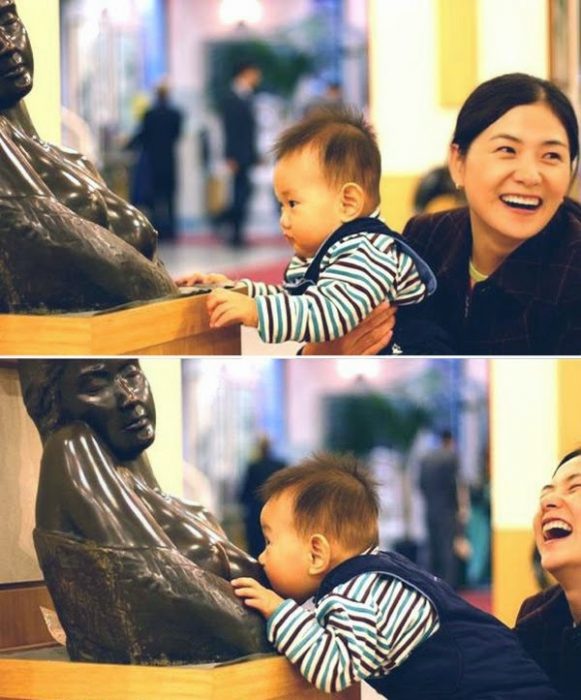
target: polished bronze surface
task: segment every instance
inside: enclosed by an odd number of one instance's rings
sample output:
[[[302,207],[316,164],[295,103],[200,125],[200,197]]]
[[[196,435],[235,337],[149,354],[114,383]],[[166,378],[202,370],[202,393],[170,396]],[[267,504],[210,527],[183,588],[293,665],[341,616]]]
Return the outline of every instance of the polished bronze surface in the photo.
[[[13,3],[0,3],[0,248],[2,255],[0,266],[0,312],[32,313],[63,312],[110,308],[128,302],[166,297],[177,294],[177,289],[157,256],[157,233],[143,214],[110,190],[93,165],[83,156],[67,149],[59,148],[42,140],[36,131],[23,101],[33,85],[33,56],[28,36]]]
[[[239,575],[263,577],[259,564],[229,541],[216,519],[201,506],[163,493],[144,454],[155,438],[155,409],[148,382],[136,360],[82,360],[29,360],[19,362],[25,404],[42,437],[44,446],[37,497],[34,539],[39,561],[66,635],[71,659],[126,663],[170,663],[225,660],[269,650],[261,617],[243,606],[233,593],[228,580]]]

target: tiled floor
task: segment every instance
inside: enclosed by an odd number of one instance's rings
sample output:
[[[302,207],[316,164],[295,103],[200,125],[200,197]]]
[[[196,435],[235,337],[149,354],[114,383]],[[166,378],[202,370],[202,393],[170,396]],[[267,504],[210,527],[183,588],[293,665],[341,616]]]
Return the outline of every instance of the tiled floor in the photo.
[[[159,248],[161,257],[172,276],[177,276],[195,271],[212,272],[236,273],[240,269],[246,269],[263,264],[267,264],[289,259],[290,252],[283,239],[276,235],[266,237],[252,238],[246,247],[238,249],[231,248],[209,235],[182,237],[175,243],[161,242]]]

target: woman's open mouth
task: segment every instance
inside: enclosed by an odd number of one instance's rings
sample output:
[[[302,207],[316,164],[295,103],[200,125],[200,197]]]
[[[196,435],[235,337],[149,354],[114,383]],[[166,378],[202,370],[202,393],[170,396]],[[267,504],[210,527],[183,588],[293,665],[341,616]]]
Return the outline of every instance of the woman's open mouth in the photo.
[[[535,196],[506,194],[500,196],[500,199],[503,203],[511,208],[523,211],[535,211],[542,205],[543,201],[540,197]]]
[[[563,520],[559,519],[553,519],[544,523],[542,527],[542,533],[545,542],[558,539],[563,539],[569,536],[573,531],[571,526]]]

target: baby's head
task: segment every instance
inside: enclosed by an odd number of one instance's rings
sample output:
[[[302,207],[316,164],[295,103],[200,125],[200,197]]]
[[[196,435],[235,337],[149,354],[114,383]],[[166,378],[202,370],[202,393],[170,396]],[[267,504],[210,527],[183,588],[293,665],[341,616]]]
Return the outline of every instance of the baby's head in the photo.
[[[276,159],[274,178],[275,193],[281,205],[281,227],[298,254],[310,258],[323,241],[342,224],[362,216],[369,216],[379,206],[379,189],[381,173],[381,159],[374,131],[359,111],[343,106],[320,107],[306,118],[284,131],[272,148]]]
[[[283,469],[272,475],[261,489],[264,505],[261,515],[261,522],[266,542],[265,550],[259,558],[274,590],[283,596],[302,602],[314,594],[326,574],[340,563],[377,544],[379,503],[375,483],[363,466],[352,456],[318,453],[304,460],[296,466]]]

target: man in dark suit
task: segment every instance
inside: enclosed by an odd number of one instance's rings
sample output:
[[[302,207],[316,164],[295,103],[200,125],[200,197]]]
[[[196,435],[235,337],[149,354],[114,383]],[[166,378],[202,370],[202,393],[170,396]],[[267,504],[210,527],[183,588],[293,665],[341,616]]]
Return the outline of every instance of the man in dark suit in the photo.
[[[170,104],[168,86],[161,83],[156,90],[156,101],[146,112],[137,139],[142,148],[144,166],[149,173],[151,217],[153,224],[158,231],[161,239],[172,240],[176,234],[175,200],[176,196],[178,171],[176,159],[176,145],[181,134],[182,116],[180,110]]]
[[[429,570],[456,588],[458,581],[458,574],[454,543],[455,538],[458,533],[459,519],[459,463],[451,431],[445,430],[440,433],[440,445],[426,454],[420,462],[420,476],[419,485],[425,501],[426,524],[428,533],[430,562]]]
[[[248,464],[239,495],[244,512],[244,519],[248,553],[257,558],[265,548],[265,543],[260,522],[260,514],[264,504],[259,492],[260,488],[272,474],[286,466],[285,462],[279,459],[273,454],[270,440],[265,436],[261,436],[257,442],[255,459]]]
[[[247,216],[247,210],[252,190],[250,175],[252,167],[258,160],[256,146],[256,125],[252,102],[252,95],[260,83],[262,76],[260,68],[253,62],[245,62],[237,65],[234,70],[231,85],[221,105],[221,115],[224,138],[225,157],[233,178],[231,203],[219,220],[229,226],[228,241],[234,247],[242,247],[244,243],[244,226]]]

